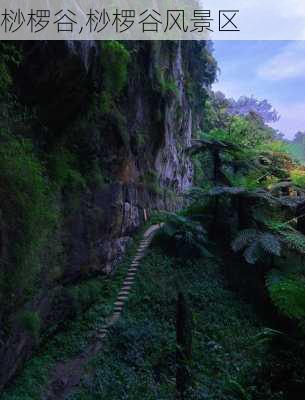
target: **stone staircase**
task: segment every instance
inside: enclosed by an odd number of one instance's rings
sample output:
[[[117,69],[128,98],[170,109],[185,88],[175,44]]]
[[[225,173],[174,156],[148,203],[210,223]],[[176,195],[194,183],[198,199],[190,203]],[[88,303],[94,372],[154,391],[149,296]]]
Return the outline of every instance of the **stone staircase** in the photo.
[[[156,224],[158,225],[153,225],[144,233],[143,238],[140,242],[136,253],[131,263],[124,281],[120,291],[114,304],[114,310],[112,315],[108,318],[107,318],[105,323],[102,327],[98,329],[96,336],[100,339],[103,339],[107,334],[110,327],[116,323],[120,316],[128,299],[131,290],[135,280],[138,269],[140,265],[141,260],[144,256],[147,249],[150,245],[153,238],[156,232],[161,228],[163,224]]]
[[[43,392],[41,396],[41,400],[63,400],[79,385],[84,374],[85,368],[89,361],[98,353],[102,351],[104,343],[103,339],[107,336],[110,327],[118,321],[126,303],[134,282],[140,263],[156,232],[160,229],[163,224],[151,226],[144,234],[142,239],[138,247],[137,252],[132,261],[115,303],[113,313],[106,319],[105,324],[96,330],[93,335],[94,339],[90,346],[83,352],[67,361],[61,361],[57,363],[50,375],[50,380]]]

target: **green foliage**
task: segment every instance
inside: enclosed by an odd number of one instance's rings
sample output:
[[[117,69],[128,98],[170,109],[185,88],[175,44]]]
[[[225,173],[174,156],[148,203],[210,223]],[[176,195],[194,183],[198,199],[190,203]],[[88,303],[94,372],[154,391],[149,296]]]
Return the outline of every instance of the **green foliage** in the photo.
[[[264,328],[263,330],[256,335],[255,334],[254,340],[254,344],[255,346],[260,345],[266,343],[272,343],[272,341],[276,339],[279,335],[280,336],[284,334],[280,331],[274,329],[268,328]]]
[[[246,229],[239,232],[237,236],[232,243],[232,248],[234,252],[238,252],[244,250],[243,255],[246,261],[250,264],[254,264],[267,255],[280,256],[281,252],[281,244],[279,238],[275,235],[271,233],[267,232],[261,232],[255,229]]]
[[[305,145],[303,142],[302,144],[298,143],[288,143],[287,145],[287,149],[288,151],[294,159],[298,160],[300,163],[304,164],[305,162]]]
[[[260,120],[252,119],[249,117],[233,116],[235,117],[231,117],[230,121],[226,129],[213,129],[209,132],[209,136],[221,140],[228,141],[240,146],[244,146],[250,150],[254,150],[267,143],[269,143],[272,137],[272,133],[270,133],[269,128],[267,128],[262,124]]]
[[[207,249],[207,243],[208,243],[205,230],[200,223],[186,217],[172,213],[167,213],[166,222],[158,234],[159,241],[164,244],[174,248],[176,254],[182,257],[187,257],[191,255],[192,257],[205,256],[210,257],[211,255]]]
[[[268,151],[272,152],[277,153],[289,154],[289,152],[287,143],[284,142],[280,140],[273,140],[262,144],[259,148],[263,151]]]
[[[25,297],[32,292],[37,272],[39,271],[41,251],[45,245],[47,239],[57,220],[57,215],[49,185],[44,175],[44,169],[34,154],[32,143],[28,140],[15,138],[11,135],[1,133],[0,142],[0,175],[1,183],[0,194],[2,215],[7,224],[14,233],[9,242],[9,260],[6,260],[8,264],[3,266],[0,279],[1,289],[1,301],[11,307],[17,302],[21,304]],[[15,299],[14,294],[17,289],[20,295]]]
[[[298,232],[293,230],[289,230],[285,229],[287,230],[281,230],[280,232],[282,239],[289,249],[293,250],[300,254],[305,255],[305,236]]]
[[[231,182],[232,186],[241,187],[247,190],[252,191],[262,187],[262,184],[259,179],[261,175],[262,174],[258,171],[253,171],[246,175],[240,174],[236,174],[232,176],[229,176],[230,184]]]
[[[96,279],[90,280],[78,286],[70,288],[68,291],[69,296],[73,299],[74,310],[77,315],[79,315],[86,310],[91,306],[98,302],[100,296],[106,295],[103,292],[104,288],[103,281]]]
[[[127,83],[128,75],[128,66],[130,62],[130,54],[123,44],[117,41],[103,41],[101,44],[101,61],[103,77],[103,91],[101,99],[101,104],[102,110],[106,113],[110,111],[111,106],[113,99],[120,95],[121,92]]]
[[[250,394],[248,394],[241,384],[234,380],[230,379],[227,384],[227,387],[229,391],[233,394],[236,399],[243,400],[251,400]]]
[[[272,300],[274,304],[278,307],[281,312],[291,318],[298,319],[305,319],[305,279],[304,277],[288,274],[282,274],[278,272],[280,271],[272,270],[268,275],[266,280],[268,289]]]
[[[262,347],[258,347],[254,353],[250,347],[250,338],[258,332],[258,328],[255,315],[249,306],[238,301],[234,295],[225,286],[221,272],[221,267],[205,259],[195,261],[176,258],[171,258],[157,250],[152,252],[144,259],[133,291],[120,321],[112,328],[103,348],[103,352],[97,355],[88,368],[81,388],[68,400],[114,400],[128,398],[135,400],[173,399],[175,395],[176,355],[176,331],[175,322],[176,316],[177,282],[182,284],[190,303],[194,316],[193,361],[189,366],[193,375],[192,386],[186,394],[187,400],[194,400],[204,398],[210,400],[236,400],[235,396],[228,392],[227,381],[232,379],[244,387],[251,386],[255,373],[259,367]]]
[[[293,183],[297,186],[302,187],[300,188],[305,188],[305,172],[304,170],[296,169],[291,171],[290,172],[290,176]]]
[[[36,312],[28,311],[24,311],[19,317],[21,325],[22,325],[23,329],[33,336],[36,340],[38,340],[40,332],[41,326],[41,322],[39,314]]]
[[[48,172],[52,180],[57,187],[58,188],[65,188],[70,190],[73,192],[85,188],[86,184],[84,179],[80,173],[77,169],[76,164],[76,159],[74,155],[64,149],[56,149],[49,157]]]
[[[140,177],[140,181],[151,193],[158,194],[162,194],[162,189],[160,185],[159,179],[157,175],[154,171],[147,171],[141,176]]]
[[[9,42],[1,41],[0,46],[0,60],[1,58],[0,65],[0,96],[6,95],[8,91],[11,87],[13,82],[11,68],[19,65],[21,61],[22,55],[21,57],[21,52],[17,49],[15,45]]]
[[[2,95],[6,94],[12,83],[12,78],[8,69],[8,68],[4,62],[0,62],[0,94]]]
[[[81,301],[76,306],[75,320],[64,320],[61,326],[62,330],[54,337],[47,341],[45,346],[26,364],[25,368],[15,381],[2,395],[1,399],[6,400],[37,400],[41,399],[42,394],[45,389],[45,385],[49,384],[50,373],[56,362],[62,362],[84,351],[87,347],[92,345],[93,333],[105,325],[105,318],[109,316],[112,311],[114,302],[125,277],[133,255],[135,251],[134,245],[129,248],[125,258],[118,267],[116,275],[110,279],[106,279],[103,277],[96,277],[90,280],[83,282],[75,287],[71,287],[67,289],[67,294]],[[93,300],[93,297],[98,301],[94,304],[89,304],[86,300]],[[51,332],[54,327],[49,327]],[[85,291],[85,295],[81,294]]]
[[[178,88],[174,79],[167,76],[166,70],[157,67],[156,70],[157,80],[158,84],[158,88],[162,95],[164,96],[172,94],[177,96],[178,94]]]

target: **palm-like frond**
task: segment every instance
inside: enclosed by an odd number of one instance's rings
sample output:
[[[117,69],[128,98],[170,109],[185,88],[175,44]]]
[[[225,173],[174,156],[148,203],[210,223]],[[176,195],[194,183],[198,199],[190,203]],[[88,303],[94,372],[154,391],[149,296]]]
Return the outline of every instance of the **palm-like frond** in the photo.
[[[237,236],[233,241],[231,245],[234,252],[238,252],[244,250],[243,255],[246,261],[250,264],[254,264],[266,253],[270,255],[280,256],[281,250],[281,243],[279,237],[272,233],[268,232],[261,232],[255,229],[247,229],[239,232]]]
[[[291,231],[286,230],[288,231],[283,231],[281,232],[281,236],[283,241],[287,246],[289,248],[301,254],[305,254],[305,236],[302,234],[296,231]]]
[[[253,229],[246,229],[241,231],[240,231],[237,236],[232,243],[232,247],[233,251],[237,252],[242,250],[254,240],[257,236],[258,235],[257,230]]]
[[[193,254],[198,253],[202,256],[211,256],[211,254],[207,251],[206,246],[208,242],[207,237],[207,233],[200,223],[191,219],[191,218],[173,213],[167,213],[164,226],[159,232],[159,236],[162,237],[162,241],[169,241],[172,243],[176,243],[175,246],[177,254],[183,255],[184,254]]]
[[[269,233],[262,233],[259,237],[259,242],[262,247],[266,252],[271,254],[273,255],[280,256],[281,252],[281,245],[280,241],[276,235]]]
[[[244,253],[244,257],[247,263],[251,264],[255,264],[257,262],[261,255],[261,253],[258,241],[256,240],[255,240],[245,249]]]

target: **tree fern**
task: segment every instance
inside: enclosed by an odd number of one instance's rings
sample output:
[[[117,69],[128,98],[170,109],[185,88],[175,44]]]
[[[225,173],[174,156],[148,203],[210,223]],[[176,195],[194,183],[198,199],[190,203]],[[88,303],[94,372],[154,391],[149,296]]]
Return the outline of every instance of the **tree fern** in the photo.
[[[260,234],[258,239],[261,246],[266,252],[273,255],[280,256],[281,252],[281,244],[279,239],[274,234],[268,233],[264,233]]]
[[[247,263],[251,264],[255,264],[258,261],[262,254],[262,252],[259,246],[259,244],[257,240],[255,240],[246,248],[243,255]]]
[[[240,231],[237,236],[232,243],[232,247],[233,251],[237,252],[242,250],[254,240],[257,236],[257,230],[253,229],[247,229]]]
[[[244,250],[243,256],[248,264],[254,264],[265,255],[269,255],[280,256],[281,252],[281,243],[278,237],[272,233],[266,232],[261,232],[255,229],[247,229],[239,232],[237,236],[233,241],[231,245],[234,252],[238,252]]]
[[[190,255],[195,256],[195,254],[199,254],[201,256],[210,257],[211,255],[206,248],[207,242],[207,233],[200,223],[184,216],[173,213],[167,213],[166,221],[164,225],[161,229],[158,236],[161,238],[163,243],[167,242],[173,244],[176,250],[176,253],[181,256]]]

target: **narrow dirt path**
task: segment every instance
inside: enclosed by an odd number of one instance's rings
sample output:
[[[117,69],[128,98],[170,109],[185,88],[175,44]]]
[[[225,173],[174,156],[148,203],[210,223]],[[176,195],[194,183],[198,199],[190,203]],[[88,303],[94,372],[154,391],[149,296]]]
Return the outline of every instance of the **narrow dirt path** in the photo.
[[[80,382],[87,364],[96,354],[102,350],[103,346],[103,340],[108,333],[109,328],[117,322],[123,310],[135,279],[138,268],[147,248],[148,248],[156,231],[160,229],[161,225],[153,225],[145,232],[129,268],[123,284],[115,302],[113,314],[107,318],[105,324],[97,331],[96,331],[91,343],[85,351],[77,356],[65,362],[59,362],[51,372],[49,384],[41,396],[41,400],[64,400],[71,391],[78,386]]]

